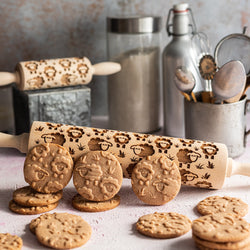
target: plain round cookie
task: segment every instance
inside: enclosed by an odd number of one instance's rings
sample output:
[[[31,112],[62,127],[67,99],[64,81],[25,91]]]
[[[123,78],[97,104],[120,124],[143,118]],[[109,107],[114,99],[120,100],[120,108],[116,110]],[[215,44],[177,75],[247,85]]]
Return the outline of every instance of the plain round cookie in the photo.
[[[120,203],[120,196],[118,195],[116,195],[109,200],[105,201],[95,202],[97,201],[91,201],[87,200],[80,195],[81,194],[77,194],[73,197],[72,202],[72,206],[78,210],[80,211],[87,212],[101,212],[113,209],[119,205]]]
[[[76,189],[79,194],[83,197],[88,200],[95,201],[105,201],[110,199],[116,195],[121,187],[123,178],[123,174],[121,166],[117,158],[112,154],[108,152],[102,151],[90,151],[84,155],[79,158],[75,164],[73,175],[73,182]]]
[[[192,226],[192,230],[194,235],[200,238],[208,241],[217,242],[234,242],[243,240],[250,236],[250,224],[240,217],[230,213],[216,213],[218,214],[206,215],[201,217],[193,221]]]
[[[178,237],[188,232],[191,228],[191,222],[189,218],[184,215],[172,212],[168,213],[159,213],[155,212],[154,214],[150,214],[140,217],[136,224],[136,229],[142,234],[155,238],[161,238],[165,239]]]
[[[90,239],[92,231],[91,226],[84,220],[80,216],[67,213],[54,213],[51,218],[47,219],[42,219],[35,229],[36,236],[39,242],[44,245],[50,247],[58,249],[69,249],[79,247],[83,245]]]
[[[8,233],[0,233],[0,249],[17,250],[21,250],[23,243],[22,239],[19,237],[15,235],[12,235]]]
[[[32,206],[28,207],[17,204],[14,200],[11,200],[9,203],[9,209],[14,212],[19,214],[28,215],[33,215],[42,213],[50,211],[54,209],[58,206],[58,202],[51,204],[43,206]]]
[[[242,199],[226,196],[223,197],[219,196],[211,196],[206,198],[198,203],[197,208],[198,212],[203,215],[212,214],[222,212],[226,212],[235,214],[235,215],[243,217],[244,216],[248,213],[248,204],[247,204],[241,200]]]
[[[62,190],[59,191],[55,193],[47,194],[42,193],[38,192],[30,187],[31,186],[27,186],[20,188],[16,189],[13,193],[13,200],[20,205],[27,206],[42,206],[50,204],[52,204],[59,201],[62,197],[63,193]]]
[[[71,178],[73,169],[73,162],[72,158],[67,149],[59,145],[51,143],[37,145],[28,152],[26,159],[24,163],[24,177],[26,182],[34,189],[39,192],[44,193],[55,193],[60,190],[61,190],[67,185]]]
[[[195,242],[196,247],[201,250],[221,250],[223,249],[214,248],[210,248],[202,245],[197,242]],[[236,249],[239,250],[249,250],[250,249],[249,246],[247,246],[245,247]],[[229,250],[234,250],[232,249],[226,249]]]
[[[49,213],[44,213],[46,214],[41,214],[39,217],[32,219],[30,223],[29,222],[29,227],[30,231],[34,234],[36,234],[36,228],[41,221],[42,220],[47,220],[53,217],[53,214]]]
[[[181,185],[181,176],[178,168],[174,162],[170,161],[167,157],[163,156],[148,156],[137,163],[132,172],[131,180],[132,188],[137,197],[144,202],[151,205],[162,205],[168,202],[174,198],[178,193],[180,189]]]
[[[227,250],[236,250],[241,249],[247,247],[249,247],[250,239],[250,237],[248,237],[245,239],[240,241],[234,242],[213,242],[204,240],[194,235],[192,236],[195,242],[201,246],[214,249]]]

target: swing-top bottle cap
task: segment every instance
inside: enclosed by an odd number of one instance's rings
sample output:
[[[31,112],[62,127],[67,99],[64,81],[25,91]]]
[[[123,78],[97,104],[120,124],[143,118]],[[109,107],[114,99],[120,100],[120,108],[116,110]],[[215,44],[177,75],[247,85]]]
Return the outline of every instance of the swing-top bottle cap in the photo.
[[[181,4],[176,4],[173,6],[174,12],[178,13],[179,12],[184,12],[188,11],[188,7],[189,7],[188,3],[179,3]]]

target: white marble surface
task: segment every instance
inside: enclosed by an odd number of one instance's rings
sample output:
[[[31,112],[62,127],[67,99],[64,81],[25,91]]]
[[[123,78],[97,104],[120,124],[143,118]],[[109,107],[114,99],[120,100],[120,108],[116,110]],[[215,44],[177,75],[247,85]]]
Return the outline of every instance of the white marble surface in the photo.
[[[184,235],[178,238],[165,240],[163,239],[153,239],[139,234],[135,229],[135,224],[139,217],[147,213],[160,212],[176,212],[187,215],[192,220],[199,217],[195,207],[198,202],[208,196],[215,195],[239,197],[250,205],[250,178],[246,176],[234,176],[226,179],[223,189],[217,190],[209,190],[183,186],[175,199],[162,206],[150,206],[143,203],[133,193],[129,179],[124,179],[122,187],[119,193],[121,198],[121,204],[113,210],[97,213],[80,212],[74,209],[71,205],[71,200],[76,192],[72,180],[64,190],[64,195],[57,208],[51,212],[67,212],[80,215],[84,219],[91,225],[93,232],[90,240],[80,249],[84,249],[131,250],[142,250],[166,249],[170,250],[191,249],[196,249],[191,236],[191,231]],[[1,149],[0,150],[0,213],[0,233],[8,232],[22,237],[24,244],[22,250],[47,249],[39,244],[34,235],[28,230],[28,223],[39,215],[21,215],[11,212],[8,208],[8,202],[11,200],[13,191],[17,188],[27,185],[24,180],[23,173],[23,166],[25,155],[20,153],[14,149]],[[249,171],[250,169],[250,140],[248,139],[246,151],[242,156],[235,160],[245,162],[249,162]],[[250,222],[250,212],[245,218]]]

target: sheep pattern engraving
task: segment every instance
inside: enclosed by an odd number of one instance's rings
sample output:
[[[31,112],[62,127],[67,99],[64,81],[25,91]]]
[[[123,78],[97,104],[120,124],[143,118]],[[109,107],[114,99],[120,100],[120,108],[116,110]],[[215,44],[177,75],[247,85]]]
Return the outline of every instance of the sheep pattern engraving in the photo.
[[[64,86],[82,84],[87,84],[92,78],[92,72],[91,65],[90,61],[86,58],[80,58],[72,57],[74,58],[56,59],[50,59],[46,60],[34,61],[21,62],[18,64],[18,68],[21,72],[25,90],[29,90],[41,88],[51,88],[53,87]]]
[[[104,151],[113,153],[119,161],[122,167],[124,177],[130,178],[134,167],[140,160],[147,156],[164,155],[169,159],[175,162],[179,168],[182,178],[182,183],[186,185],[197,186],[197,187],[214,189],[222,187],[224,179],[219,182],[217,177],[218,168],[221,164],[221,158],[225,153],[226,148],[222,144],[191,140],[174,138],[152,135],[146,135],[135,133],[111,130],[72,126],[70,125],[63,125],[57,126],[57,124],[41,122],[34,122],[31,129],[32,137],[29,147],[31,147],[49,140],[56,143],[58,139],[60,144],[67,148],[71,154],[73,160],[77,160],[82,155],[90,151]],[[62,137],[59,140],[59,134]],[[216,179],[213,183],[213,178]]]

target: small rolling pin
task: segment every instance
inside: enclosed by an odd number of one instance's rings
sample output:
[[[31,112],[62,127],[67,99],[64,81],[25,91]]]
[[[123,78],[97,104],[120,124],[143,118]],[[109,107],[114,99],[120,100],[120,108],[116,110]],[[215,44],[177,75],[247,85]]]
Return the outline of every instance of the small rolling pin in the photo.
[[[116,155],[123,169],[124,176],[129,178],[135,165],[144,157],[150,155],[158,155],[165,154],[168,158],[176,163],[179,168],[181,174],[182,184],[203,188],[216,189],[221,189],[226,178],[236,174],[250,176],[250,164],[238,163],[228,157],[228,153],[226,145],[218,143],[214,143],[201,141],[175,138],[154,135],[93,128],[67,125],[43,122],[33,122],[29,134],[24,134],[16,136],[0,133],[0,147],[11,147],[16,148],[25,153],[34,146],[43,143],[55,143],[63,146],[68,149],[74,160],[86,152],[99,150],[111,152]]]
[[[86,57],[81,58],[73,57],[72,58],[52,59],[36,61],[29,61],[21,62],[17,64],[15,73],[4,72],[0,72],[0,86],[6,85],[16,81],[17,87],[21,90],[25,90],[42,89],[84,84],[88,84],[91,80],[93,75],[108,75],[119,72],[121,69],[120,63],[110,62],[104,62],[93,65],[91,63]]]

